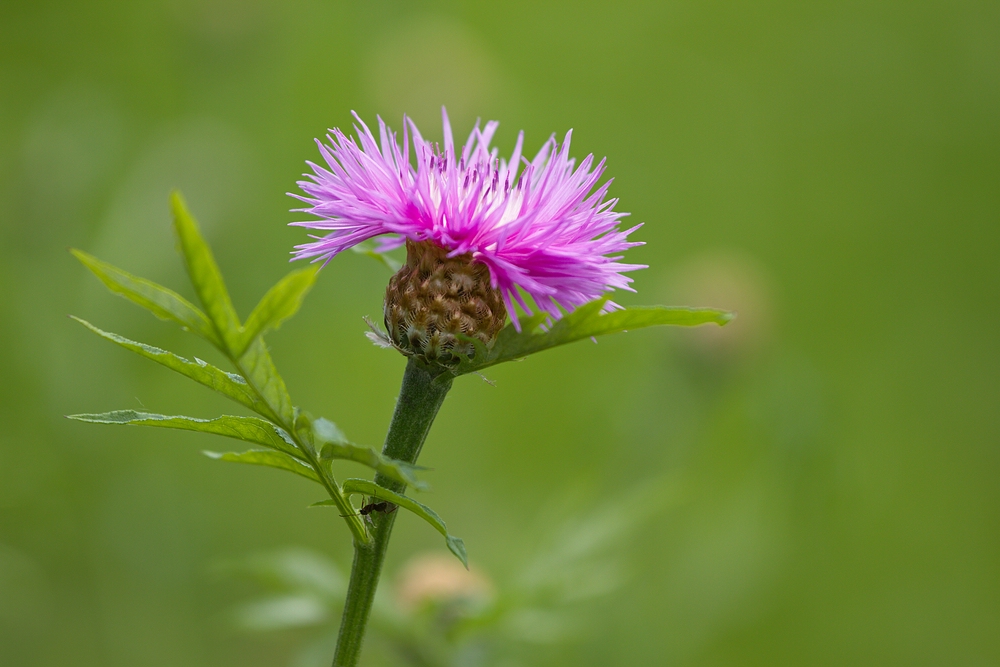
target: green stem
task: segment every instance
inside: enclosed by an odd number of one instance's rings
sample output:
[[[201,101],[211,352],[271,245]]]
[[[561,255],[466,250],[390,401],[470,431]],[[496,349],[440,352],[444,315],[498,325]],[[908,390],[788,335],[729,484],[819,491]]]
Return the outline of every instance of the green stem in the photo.
[[[355,553],[333,667],[353,667],[357,664],[390,536],[397,512],[385,514],[373,513],[369,515],[372,524],[370,544],[364,545],[355,540]],[[439,378],[439,374],[411,357],[405,371],[398,399],[383,449],[383,455],[411,463],[415,463],[432,424],[452,384],[451,378]],[[406,485],[378,474],[375,478],[376,484],[402,494]]]

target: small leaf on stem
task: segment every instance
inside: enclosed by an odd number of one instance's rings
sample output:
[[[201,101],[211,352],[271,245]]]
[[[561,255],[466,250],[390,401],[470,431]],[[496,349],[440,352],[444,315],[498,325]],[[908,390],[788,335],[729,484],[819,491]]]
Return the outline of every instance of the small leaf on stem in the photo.
[[[342,483],[342,490],[346,495],[361,494],[369,495],[378,499],[388,501],[412,512],[426,521],[445,537],[448,547],[462,562],[468,568],[467,554],[462,540],[449,534],[445,523],[434,510],[406,496],[394,492],[365,479],[349,478]],[[316,506],[334,505],[333,500],[325,500],[312,504]]]
[[[315,282],[318,266],[312,266],[289,273],[267,292],[251,313],[242,329],[236,347],[232,350],[234,358],[239,358],[256,339],[268,330],[279,328],[282,323],[294,315],[300,307],[304,298]]]
[[[260,450],[250,450],[245,452],[229,452],[221,453],[209,451],[203,451],[205,455],[218,460],[266,466],[289,471],[321,484],[322,483],[315,471],[288,455],[278,451]]]
[[[319,456],[324,460],[347,460],[362,464],[395,481],[414,486],[417,490],[428,491],[431,485],[416,478],[415,472],[420,467],[383,456],[371,448],[346,442],[328,442],[322,445]]]
[[[309,413],[297,410],[295,420],[295,430],[299,441],[319,452],[320,459],[325,461],[340,460],[347,460],[362,464],[398,482],[411,485],[422,491],[429,489],[429,485],[417,479],[415,473],[420,467],[382,455],[372,448],[351,443],[335,423],[324,418],[313,419]]]

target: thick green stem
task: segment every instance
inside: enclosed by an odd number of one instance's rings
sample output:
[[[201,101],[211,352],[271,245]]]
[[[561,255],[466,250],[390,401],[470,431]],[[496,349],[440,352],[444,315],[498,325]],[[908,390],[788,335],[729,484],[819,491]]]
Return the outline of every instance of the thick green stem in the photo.
[[[368,516],[372,520],[371,541],[367,546],[355,541],[355,553],[333,667],[353,667],[357,664],[390,536],[397,512],[383,514],[373,513]],[[411,463],[415,463],[432,424],[451,386],[451,378],[442,377],[412,357],[406,367],[399,396],[383,449],[383,455]],[[375,478],[376,484],[399,493],[404,493],[405,485],[378,474]]]

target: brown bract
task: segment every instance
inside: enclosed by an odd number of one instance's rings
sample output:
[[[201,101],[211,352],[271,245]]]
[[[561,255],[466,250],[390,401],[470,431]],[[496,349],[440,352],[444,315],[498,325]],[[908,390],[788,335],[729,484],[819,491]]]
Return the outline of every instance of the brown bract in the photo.
[[[407,241],[407,262],[390,280],[386,293],[384,310],[385,324],[391,339],[396,346],[405,352],[416,355],[429,362],[447,363],[459,360],[457,355],[472,357],[475,353],[474,345],[461,337],[476,338],[489,347],[506,322],[507,314],[499,291],[491,287],[489,269],[484,265],[473,261],[471,253],[448,258],[448,251],[429,241],[419,242]]]

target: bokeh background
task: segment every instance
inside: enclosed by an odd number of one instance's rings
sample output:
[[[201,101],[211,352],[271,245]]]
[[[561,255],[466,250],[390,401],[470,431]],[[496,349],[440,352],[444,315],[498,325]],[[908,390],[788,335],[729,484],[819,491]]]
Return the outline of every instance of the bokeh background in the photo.
[[[575,605],[584,629],[556,646],[523,651],[517,665],[1000,665],[1000,346],[998,340],[1000,169],[1000,4],[993,2],[564,2],[240,1],[65,2],[4,0],[0,16],[0,664],[24,666],[287,665],[305,638],[301,633],[246,634],[232,627],[230,609],[256,591],[218,574],[216,563],[297,545],[348,563],[348,533],[331,514],[304,508],[319,497],[307,482],[266,469],[222,465],[198,454],[232,444],[201,435],[84,425],[63,419],[65,414],[127,408],[209,417],[235,408],[181,378],[98,339],[65,317],[69,312],[135,339],[219,362],[200,342],[109,294],[65,251],[72,246],[190,294],[169,230],[168,191],[178,186],[206,229],[242,315],[286,271],[289,248],[304,239],[288,196],[325,129],[380,114],[394,126],[409,112],[428,136],[440,136],[439,107],[446,103],[459,136],[479,117],[500,119],[499,147],[508,152],[522,127],[529,150],[573,127],[575,156],[607,156],[619,207],[645,223],[630,259],[651,265],[619,301],[735,307],[740,317],[725,330],[645,330],[564,348],[490,371],[495,387],[469,376],[457,381],[422,456],[435,490],[425,497],[466,541],[474,567],[500,587],[568,515],[590,511],[640,485],[671,485],[673,496],[617,545],[627,575],[613,592]],[[335,421],[357,442],[379,445],[392,409],[403,360],[366,342],[361,316],[379,314],[387,270],[364,256],[347,254],[328,265],[300,315],[269,339],[296,402]],[[445,551],[436,533],[409,515],[400,519],[387,568],[390,582],[413,555]]]

